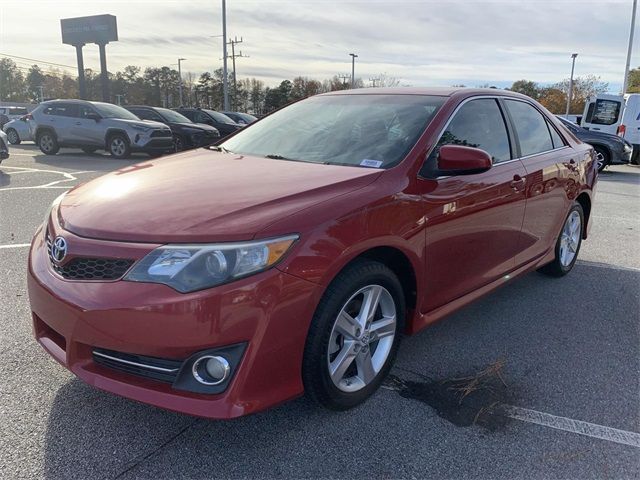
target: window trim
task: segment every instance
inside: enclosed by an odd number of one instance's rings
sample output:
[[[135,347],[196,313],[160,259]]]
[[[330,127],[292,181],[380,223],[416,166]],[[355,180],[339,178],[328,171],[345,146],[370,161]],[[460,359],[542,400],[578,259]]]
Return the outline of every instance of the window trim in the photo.
[[[513,130],[517,145],[518,156],[516,160],[522,160],[537,156],[546,154],[555,151],[570,148],[565,137],[554,127],[557,132],[565,143],[562,147],[557,148],[553,147],[553,140],[551,136],[551,132],[549,132],[552,147],[551,149],[526,155],[522,155],[522,151],[520,146],[520,142],[515,125],[515,124],[506,104],[504,104],[505,110],[509,119],[510,129]],[[553,125],[551,121],[544,112],[543,112],[532,103],[524,99],[504,96],[502,99],[516,101],[529,105],[535,109],[544,119],[548,130],[550,122],[553,127]]]
[[[496,167],[509,164],[520,159],[515,155],[520,153],[519,148],[519,144],[513,143],[516,141],[511,120],[501,100],[508,97],[496,95],[477,95],[466,98],[457,105],[445,124],[435,137],[436,139],[423,158],[423,162],[417,173],[418,178],[422,179],[435,180],[443,178],[449,178],[451,175],[440,175],[433,177],[427,177],[421,174],[431,154],[438,144],[438,141],[447,129],[455,116],[464,105],[471,101],[481,99],[495,99],[502,116],[507,132],[510,148],[511,159],[501,162],[493,164],[492,169]]]

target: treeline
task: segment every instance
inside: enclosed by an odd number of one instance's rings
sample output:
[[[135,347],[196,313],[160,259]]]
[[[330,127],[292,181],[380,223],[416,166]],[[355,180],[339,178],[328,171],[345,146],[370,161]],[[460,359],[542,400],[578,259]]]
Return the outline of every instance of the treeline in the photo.
[[[320,93],[349,88],[349,82],[337,76],[322,81],[300,76],[290,80],[284,80],[276,87],[269,87],[261,80],[254,78],[239,78],[234,82],[233,72],[229,72],[228,80],[231,109],[259,114],[268,113],[292,101]],[[178,71],[169,67],[145,68],[131,65],[109,75],[110,102],[124,104],[143,104],[156,106],[177,107],[180,103]],[[77,78],[65,72],[54,68],[43,71],[37,64],[27,68],[18,66],[11,58],[0,58],[0,101],[27,102],[37,103],[43,98],[78,98]],[[183,105],[223,110],[223,74],[221,68],[212,73],[206,72],[197,77],[190,73],[183,74]],[[525,94],[539,101],[553,113],[564,113],[569,87],[569,79],[550,86],[544,86],[532,81],[523,79],[515,82],[508,89]],[[570,112],[581,114],[588,96],[608,91],[608,83],[601,81],[599,77],[588,75],[575,79]],[[102,100],[100,73],[86,68],[85,73],[88,100]],[[640,67],[630,71],[629,92],[640,92]],[[375,86],[398,86],[400,82],[394,77],[382,73],[376,80]],[[356,87],[364,87],[362,79],[356,79]],[[479,85],[486,88],[491,85]]]
[[[239,78],[234,82],[233,71],[228,74],[230,105],[233,110],[251,112],[260,114],[272,111],[292,101],[320,93],[348,88],[349,84],[336,76],[321,81],[300,76],[290,80],[283,80],[278,87],[269,87],[261,80],[253,78]],[[141,104],[157,106],[176,107],[180,105],[179,74],[177,70],[167,67],[144,69],[131,65],[109,75],[110,102],[124,104]],[[43,99],[60,98],[78,98],[77,78],[55,68],[44,71],[37,65],[33,65],[25,71],[9,58],[0,58],[0,101],[25,102],[37,103]],[[206,107],[218,110],[223,109],[223,73],[221,68],[212,73],[206,72],[197,77],[190,73],[184,74],[182,104],[186,106]],[[101,80],[99,72],[86,68],[85,75],[87,100],[102,100]],[[388,85],[398,84],[395,79],[384,75]],[[362,79],[355,82],[357,87],[363,87]]]

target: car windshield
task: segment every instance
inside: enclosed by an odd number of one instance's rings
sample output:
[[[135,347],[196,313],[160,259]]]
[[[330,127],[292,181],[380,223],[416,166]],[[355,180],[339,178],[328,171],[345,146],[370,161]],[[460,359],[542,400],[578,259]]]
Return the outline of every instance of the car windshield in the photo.
[[[203,109],[204,113],[205,112],[218,122],[223,123],[231,124],[234,125],[236,124],[232,119],[225,115],[219,112],[213,111],[214,110]]]
[[[99,113],[103,118],[113,118],[133,120],[140,120],[137,116],[125,109],[119,106],[114,105],[105,103],[92,103],[93,106]]]
[[[388,95],[370,94],[346,95],[342,94],[313,97],[296,103],[277,112],[256,123],[249,126],[222,144],[223,148],[235,153],[260,156],[269,158],[341,165],[389,168],[399,163],[409,152],[446,98],[438,96],[410,95]]]
[[[9,114],[14,115],[24,115],[28,114],[28,110],[26,108],[22,107],[14,107],[9,109]]]
[[[156,108],[155,110],[167,121],[171,122],[180,123],[194,123],[183,115],[175,111],[163,108]]]

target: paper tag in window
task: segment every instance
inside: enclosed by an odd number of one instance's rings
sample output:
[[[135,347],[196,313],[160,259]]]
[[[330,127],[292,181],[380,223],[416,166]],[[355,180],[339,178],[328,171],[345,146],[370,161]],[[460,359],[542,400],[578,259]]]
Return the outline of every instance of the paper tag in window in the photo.
[[[376,160],[368,159],[364,159],[360,162],[360,166],[370,167],[375,168],[379,168],[383,163],[384,162]]]

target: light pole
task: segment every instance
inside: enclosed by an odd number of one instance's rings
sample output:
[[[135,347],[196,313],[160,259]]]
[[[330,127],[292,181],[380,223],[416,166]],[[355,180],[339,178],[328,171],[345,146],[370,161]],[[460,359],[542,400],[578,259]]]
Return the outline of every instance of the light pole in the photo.
[[[629,73],[631,57],[634,32],[637,7],[637,0],[633,0],[633,6],[631,20],[631,26],[630,30],[627,56],[623,83],[622,94],[625,95],[628,85],[628,73]]]
[[[223,91],[224,111],[229,111],[228,79],[227,66],[227,42],[226,19],[226,0],[222,0],[222,25],[223,33],[222,31],[223,39]]]
[[[183,105],[183,83],[181,71],[181,61],[185,61],[187,59],[183,58],[178,58],[178,62],[179,82],[179,106],[182,107]]]
[[[573,89],[573,85],[574,81],[573,82],[575,63],[576,58],[578,55],[577,53],[573,53],[571,57],[572,57],[572,66],[570,80],[569,89],[566,108],[565,118],[569,119],[568,118],[568,117],[570,110],[570,106],[572,98]]]
[[[352,63],[351,82],[351,88],[352,90],[355,86],[355,58],[359,56],[358,55],[353,53],[348,54],[352,57]]]

